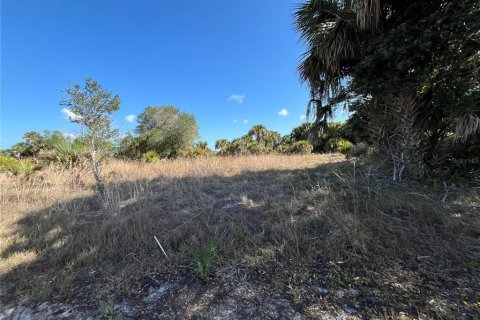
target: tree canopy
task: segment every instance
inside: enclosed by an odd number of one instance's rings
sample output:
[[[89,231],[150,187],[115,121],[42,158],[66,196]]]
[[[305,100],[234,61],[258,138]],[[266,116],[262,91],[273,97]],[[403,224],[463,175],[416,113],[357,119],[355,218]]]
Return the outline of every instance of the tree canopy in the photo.
[[[182,150],[193,148],[199,132],[198,125],[194,116],[185,112],[180,111],[176,106],[150,106],[145,108],[138,118],[138,124],[136,128],[137,137],[129,136],[124,141],[130,154],[136,154],[139,156],[148,151],[154,151],[159,155],[163,157],[175,157],[179,155]]]

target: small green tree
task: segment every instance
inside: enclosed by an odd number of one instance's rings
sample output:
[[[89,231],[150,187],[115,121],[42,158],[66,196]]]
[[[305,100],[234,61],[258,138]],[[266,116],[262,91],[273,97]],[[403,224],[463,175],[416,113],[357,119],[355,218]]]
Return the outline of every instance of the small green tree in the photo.
[[[307,141],[302,140],[300,141],[295,142],[291,145],[287,145],[285,149],[286,154],[287,153],[296,154],[309,154],[313,151],[313,146]]]
[[[19,142],[12,146],[10,150],[11,156],[12,156],[16,158],[21,158],[25,153],[27,149],[27,145],[23,142]]]
[[[111,128],[111,115],[119,109],[120,99],[117,95],[113,97],[111,93],[100,86],[94,79],[87,78],[83,87],[76,83],[70,88],[63,90],[69,97],[60,101],[60,105],[65,106],[69,111],[69,120],[80,125],[84,135],[83,140],[88,145],[93,172],[99,194],[103,198],[105,194],[105,187],[100,174],[100,168],[101,162],[105,159],[106,153],[102,152],[105,142],[113,138],[118,135],[118,130]]]
[[[193,148],[195,144],[195,140],[198,136],[198,125],[194,116],[190,114],[180,111],[176,106],[162,106],[160,107],[146,107],[144,111],[139,114],[136,132],[139,135],[137,139],[145,142],[149,150],[153,150],[163,157],[174,157],[178,156],[180,151]]]
[[[23,138],[26,146],[25,154],[22,156],[31,157],[36,157],[40,151],[44,146],[44,140],[42,136],[42,135],[37,132],[33,131],[24,134]]]

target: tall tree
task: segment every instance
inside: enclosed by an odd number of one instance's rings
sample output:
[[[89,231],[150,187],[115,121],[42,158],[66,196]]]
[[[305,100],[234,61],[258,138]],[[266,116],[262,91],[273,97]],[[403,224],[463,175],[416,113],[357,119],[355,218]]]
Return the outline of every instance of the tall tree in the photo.
[[[61,100],[60,104],[69,109],[69,120],[81,126],[83,138],[82,140],[88,145],[94,178],[97,186],[97,190],[102,198],[105,196],[105,186],[101,177],[101,164],[107,155],[104,151],[105,142],[109,141],[118,135],[118,130],[111,128],[112,114],[119,109],[120,103],[120,98],[116,95],[112,97],[112,93],[104,89],[94,79],[87,78],[83,87],[76,83],[70,88],[63,90],[68,97]]]
[[[308,111],[316,112],[313,130],[325,129],[327,117],[331,114],[334,106],[340,102],[357,101],[355,108],[367,108],[368,125],[374,129],[376,139],[391,156],[393,162],[418,163],[429,166],[435,162],[439,154],[445,154],[445,144],[450,133],[456,129],[457,137],[467,140],[480,131],[480,86],[478,73],[480,57],[480,5],[478,1],[438,0],[421,1],[407,0],[309,0],[299,6],[295,14],[297,28],[308,49],[298,67],[301,79],[309,84],[311,96]],[[408,133],[401,129],[407,127],[412,129]]]

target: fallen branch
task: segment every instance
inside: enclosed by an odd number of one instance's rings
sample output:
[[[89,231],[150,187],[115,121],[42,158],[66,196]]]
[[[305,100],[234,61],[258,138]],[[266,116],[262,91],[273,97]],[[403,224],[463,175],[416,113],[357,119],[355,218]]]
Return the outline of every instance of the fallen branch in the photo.
[[[445,189],[445,193],[441,201],[443,203],[445,203],[448,195],[451,190],[456,186],[453,184],[449,186],[448,186],[446,182],[443,182],[443,185]]]
[[[164,249],[160,243],[156,236],[154,236],[154,238],[156,242],[160,248],[167,259],[168,259],[168,257]]]

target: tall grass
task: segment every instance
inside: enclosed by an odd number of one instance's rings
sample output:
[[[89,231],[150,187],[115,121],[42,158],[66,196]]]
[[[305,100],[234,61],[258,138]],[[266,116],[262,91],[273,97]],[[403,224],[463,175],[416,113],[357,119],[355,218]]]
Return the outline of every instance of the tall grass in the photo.
[[[121,286],[126,290],[140,277],[157,272],[183,274],[193,255],[198,275],[205,279],[214,274],[214,266],[219,268],[241,263],[255,270],[268,270],[269,283],[289,281],[283,272],[298,270],[307,277],[312,271],[306,267],[321,261],[344,268],[341,275],[325,274],[324,278],[346,286],[348,278],[359,277],[397,302],[408,300],[430,312],[435,306],[428,304],[429,299],[439,299],[448,304],[442,314],[456,314],[455,305],[440,295],[443,289],[456,299],[468,299],[462,295],[474,294],[480,283],[471,280],[479,274],[472,261],[478,260],[477,241],[480,233],[479,198],[475,190],[459,191],[446,203],[441,203],[442,191],[423,184],[396,185],[366,164],[347,162],[341,154],[292,156],[278,155],[184,159],[147,163],[143,162],[111,161],[104,169],[107,189],[106,204],[99,204],[94,192],[94,181],[87,168],[70,170],[48,167],[34,174],[28,183],[11,176],[2,176],[0,204],[2,208],[2,222],[0,228],[0,274],[11,295],[40,300],[70,296],[81,286],[86,274],[102,274],[98,284]],[[388,287],[409,282],[418,287],[422,294],[403,294]],[[204,246],[220,231],[225,233],[220,246]],[[159,252],[153,236],[160,238],[169,258]]]

